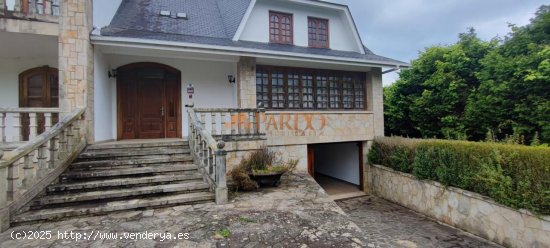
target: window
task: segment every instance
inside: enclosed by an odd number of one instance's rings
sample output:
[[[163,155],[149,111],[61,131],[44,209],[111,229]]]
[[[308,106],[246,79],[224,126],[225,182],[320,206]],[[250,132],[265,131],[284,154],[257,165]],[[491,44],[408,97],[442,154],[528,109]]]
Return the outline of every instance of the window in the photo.
[[[365,81],[365,73],[355,72],[335,71],[264,66],[257,66],[256,83],[257,99],[258,103],[262,102],[266,108],[271,109],[365,109],[366,105]]]
[[[323,19],[308,17],[308,42],[310,47],[321,48],[329,48],[329,34],[328,19]]]
[[[283,13],[275,12],[269,12],[270,19],[269,23],[270,27],[269,31],[270,35],[270,42],[274,43],[287,44],[293,44],[293,24],[292,15]]]

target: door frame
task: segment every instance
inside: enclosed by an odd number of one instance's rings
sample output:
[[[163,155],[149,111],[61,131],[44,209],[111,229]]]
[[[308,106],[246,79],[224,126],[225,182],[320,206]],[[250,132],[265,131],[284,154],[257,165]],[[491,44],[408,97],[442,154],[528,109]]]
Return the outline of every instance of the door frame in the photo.
[[[364,185],[364,167],[365,169],[363,154],[363,141],[359,141],[357,142],[345,142],[325,143],[328,144],[353,143],[357,144],[358,150],[358,161],[359,185],[357,185],[361,191],[363,191]],[[315,177],[315,164],[314,166],[315,160],[315,144],[308,144],[307,147],[307,166],[308,174],[313,177]]]
[[[122,140],[123,130],[123,112],[122,85],[123,81],[121,78],[122,71],[128,71],[149,68],[161,69],[177,74],[177,85],[179,89],[175,94],[176,96],[176,110],[177,114],[176,133],[176,138],[182,138],[182,125],[183,121],[182,118],[181,77],[181,72],[177,69],[164,64],[151,62],[140,62],[124,65],[117,68],[116,87],[117,91],[116,94],[117,98],[116,102],[117,128],[116,140]],[[167,131],[168,119],[166,113],[163,118],[163,128],[164,138],[167,138]],[[166,107],[168,98],[165,93],[167,82],[163,81],[164,86],[163,93],[163,104],[165,109],[165,113],[167,112]]]

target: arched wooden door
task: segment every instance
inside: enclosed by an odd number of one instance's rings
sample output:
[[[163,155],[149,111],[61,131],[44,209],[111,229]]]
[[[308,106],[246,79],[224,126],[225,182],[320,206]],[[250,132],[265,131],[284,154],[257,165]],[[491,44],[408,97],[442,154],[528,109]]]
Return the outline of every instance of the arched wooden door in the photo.
[[[36,108],[57,108],[59,105],[59,94],[58,73],[58,69],[45,66],[26,70],[19,75],[19,106],[23,108],[27,107]],[[29,139],[29,118],[28,114],[21,115],[23,141]],[[43,114],[38,114],[37,118],[38,124],[38,135],[44,131],[44,124],[45,120]],[[52,124],[57,123],[58,119],[57,113],[52,116]]]
[[[117,68],[117,139],[142,139],[165,138],[181,138],[181,75],[179,71],[171,67],[165,65],[154,63],[135,63]]]

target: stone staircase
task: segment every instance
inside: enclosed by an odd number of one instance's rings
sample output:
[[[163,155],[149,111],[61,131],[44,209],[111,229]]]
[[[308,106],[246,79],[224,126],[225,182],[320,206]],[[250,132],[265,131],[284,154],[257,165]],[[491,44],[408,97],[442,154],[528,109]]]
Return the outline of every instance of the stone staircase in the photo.
[[[110,143],[94,145],[88,147],[59,178],[58,182],[47,187],[44,193],[29,203],[12,218],[12,223],[16,225],[20,223],[62,219],[67,217],[97,215],[118,211],[153,208],[175,205],[191,204],[214,201],[215,196],[193,162],[187,142],[182,140]]]

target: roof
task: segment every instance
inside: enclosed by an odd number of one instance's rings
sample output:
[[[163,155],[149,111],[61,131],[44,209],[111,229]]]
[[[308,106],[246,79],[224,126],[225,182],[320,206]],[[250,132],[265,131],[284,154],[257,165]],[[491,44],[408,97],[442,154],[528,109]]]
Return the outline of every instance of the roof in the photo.
[[[354,52],[286,45],[246,41],[236,41],[232,40],[252,0],[127,0],[123,0],[109,26],[101,29],[101,36],[110,37],[127,38],[164,41],[213,45],[231,48],[243,48],[272,51],[278,51],[294,53],[302,55],[320,55],[341,58],[358,59],[373,62],[380,62],[386,64],[407,65],[407,63],[377,55],[364,46],[365,54]],[[177,19],[159,15],[160,10],[169,10],[174,17],[178,12],[187,13],[188,20]]]

